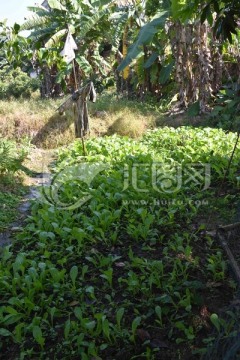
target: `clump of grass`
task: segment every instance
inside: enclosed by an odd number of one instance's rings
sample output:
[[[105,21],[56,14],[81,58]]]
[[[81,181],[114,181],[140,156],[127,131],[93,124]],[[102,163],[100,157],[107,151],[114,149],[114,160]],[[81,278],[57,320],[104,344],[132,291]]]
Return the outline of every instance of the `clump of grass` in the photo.
[[[140,102],[124,98],[118,97],[113,94],[106,93],[101,96],[95,104],[89,104],[89,106],[93,128],[97,129],[105,127],[107,136],[115,133],[124,136],[134,137],[133,138],[142,136],[146,129],[154,127],[160,114],[155,109],[151,108]],[[97,118],[100,112],[100,120]]]
[[[20,202],[22,196],[24,192],[24,187],[22,184],[23,179],[21,175],[21,170],[24,169],[22,164],[26,157],[28,153],[28,148],[22,144],[21,146],[13,141],[2,139],[0,139],[0,232],[6,228],[16,217],[18,213],[17,208]]]
[[[146,121],[143,116],[137,117],[133,116],[133,114],[125,112],[115,120],[109,128],[108,131],[108,135],[117,134],[123,136],[128,136],[134,138],[141,137],[144,133],[147,127],[147,125]]]

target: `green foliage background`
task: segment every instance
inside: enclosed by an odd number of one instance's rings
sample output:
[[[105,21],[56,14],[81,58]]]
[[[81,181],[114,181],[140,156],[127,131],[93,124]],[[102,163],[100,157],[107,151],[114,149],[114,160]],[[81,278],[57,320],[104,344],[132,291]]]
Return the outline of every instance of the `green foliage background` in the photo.
[[[31,79],[28,75],[19,68],[10,70],[6,69],[0,70],[0,99],[4,99],[17,98],[15,99],[22,98],[30,98],[32,93],[38,90],[40,85],[39,80],[35,79]]]

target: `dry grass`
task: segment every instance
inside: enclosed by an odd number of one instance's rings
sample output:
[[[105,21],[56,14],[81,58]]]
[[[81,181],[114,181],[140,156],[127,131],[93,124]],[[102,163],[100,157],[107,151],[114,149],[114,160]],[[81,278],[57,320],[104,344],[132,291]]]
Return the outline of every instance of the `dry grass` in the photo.
[[[0,134],[9,138],[19,139],[25,136],[31,136],[39,130],[39,124],[40,126],[47,121],[53,109],[53,105],[52,105],[47,101],[42,101],[32,99],[28,101],[17,100],[7,101],[0,101]]]
[[[117,119],[109,126],[108,130],[108,134],[111,135],[116,133],[122,136],[128,136],[133,138],[140,137],[143,135],[147,128],[149,124],[148,125],[145,118],[141,116],[137,117],[132,114],[131,112],[123,112],[123,113],[119,115]]]
[[[21,141],[26,138],[38,147],[51,149],[66,145],[73,141],[75,137],[73,121],[72,117],[67,114],[61,116],[55,111],[64,99],[51,100],[30,99],[31,100],[0,101],[0,137]],[[154,127],[159,118],[159,113],[152,111],[147,111],[144,104],[140,104],[136,102],[118,98],[110,94],[106,94],[98,97],[97,102],[89,105],[91,136],[100,136],[109,135],[115,133],[132,137],[138,137],[142,135],[147,128]]]
[[[110,94],[102,95],[95,104],[90,103],[89,105],[92,127],[92,131],[94,135],[111,135],[115,133],[124,136],[134,137],[133,138],[142,136],[146,129],[155,127],[160,118],[159,112],[147,108],[146,104],[135,101],[128,100],[124,98],[119,98]]]

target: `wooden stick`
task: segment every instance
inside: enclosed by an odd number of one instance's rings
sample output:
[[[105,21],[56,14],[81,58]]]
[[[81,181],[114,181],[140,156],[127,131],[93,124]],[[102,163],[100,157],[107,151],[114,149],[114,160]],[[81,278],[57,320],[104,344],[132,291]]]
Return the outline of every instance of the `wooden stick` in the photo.
[[[240,228],[240,222],[237,222],[237,223],[226,225],[220,225],[219,228],[221,230],[227,230],[225,231],[233,229],[239,226]]]
[[[72,96],[68,97],[70,98],[66,98],[68,99],[66,100],[55,110],[58,111],[61,116],[67,108],[68,109],[72,104],[73,102]]]
[[[83,155],[86,156],[87,154],[84,140],[84,137],[81,138],[82,142],[83,150]]]
[[[238,131],[237,136],[237,138],[235,144],[230,158],[229,161],[227,169],[224,175],[224,178],[222,183],[224,184],[225,181],[230,169],[232,163],[233,157],[234,156],[239,140],[240,134]]]
[[[75,60],[73,59],[72,63],[73,65],[73,69],[75,84],[75,92],[78,88],[78,86],[76,74],[75,64]]]
[[[56,110],[57,111],[62,115],[65,110],[72,106],[73,102],[77,102],[76,101],[81,95],[82,92],[84,88],[82,88],[77,90],[74,93],[64,101]]]
[[[75,82],[75,91],[79,90],[78,89],[77,79],[76,74],[75,65],[75,61],[73,58],[73,70]],[[86,149],[85,144],[83,136],[81,139],[82,141],[83,151],[83,155],[86,156]]]
[[[229,247],[226,241],[225,240],[221,230],[219,228],[218,236],[220,240],[221,244],[225,251],[229,259],[232,269],[234,272],[236,278],[239,284],[240,284],[240,269]]]

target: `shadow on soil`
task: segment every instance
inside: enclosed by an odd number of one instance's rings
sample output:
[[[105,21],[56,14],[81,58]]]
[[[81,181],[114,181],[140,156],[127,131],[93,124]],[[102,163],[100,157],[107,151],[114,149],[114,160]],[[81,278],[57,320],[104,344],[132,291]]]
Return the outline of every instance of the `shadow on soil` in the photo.
[[[49,120],[37,133],[33,138],[31,142],[34,145],[38,147],[47,148],[51,148],[58,147],[58,138],[63,138],[65,133],[69,128],[72,122],[69,118],[65,115],[54,114]]]

